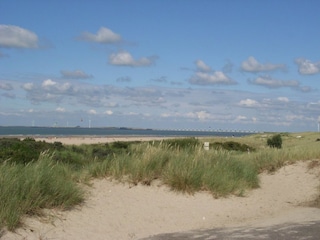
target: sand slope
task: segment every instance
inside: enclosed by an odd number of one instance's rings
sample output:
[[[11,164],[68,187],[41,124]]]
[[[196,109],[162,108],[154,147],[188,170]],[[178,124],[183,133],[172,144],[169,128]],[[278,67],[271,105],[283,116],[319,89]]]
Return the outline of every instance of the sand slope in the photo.
[[[161,233],[175,232],[198,229],[221,227],[267,225],[289,222],[298,222],[312,220],[320,220],[320,210],[298,206],[315,197],[319,183],[319,169],[308,170],[306,161],[284,167],[272,175],[268,174],[261,174],[261,188],[250,191],[245,197],[231,197],[220,199],[215,199],[207,193],[198,193],[192,196],[174,192],[164,186],[131,186],[110,181],[106,179],[94,180],[89,196],[84,205],[68,212],[52,212],[56,217],[42,219],[26,219],[26,225],[15,233],[5,233],[1,238],[6,239],[92,239],[137,239]]]

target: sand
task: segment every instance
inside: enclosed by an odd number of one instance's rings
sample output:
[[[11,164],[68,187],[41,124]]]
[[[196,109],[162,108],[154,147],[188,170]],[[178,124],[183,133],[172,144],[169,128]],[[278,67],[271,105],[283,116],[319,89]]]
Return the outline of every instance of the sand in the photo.
[[[175,192],[155,181],[151,186],[132,186],[115,182],[108,179],[98,179],[93,181],[93,185],[88,190],[88,196],[84,204],[70,211],[62,212],[50,209],[46,218],[28,218],[24,220],[25,225],[14,233],[5,232],[2,239],[66,239],[70,240],[77,239],[138,239],[162,233],[177,232],[198,229],[207,229],[219,227],[252,226],[266,226],[283,223],[311,221],[320,219],[320,209],[306,207],[306,203],[314,199],[318,193],[319,181],[319,168],[308,169],[308,162],[300,162],[283,167],[273,174],[264,173],[260,175],[261,187],[247,192],[244,197],[231,196],[226,198],[215,199],[209,194],[205,192],[188,195]],[[65,138],[63,142],[60,138],[52,140],[66,143],[84,143],[102,142],[107,139],[76,139]]]
[[[90,144],[94,144],[107,143],[118,141],[143,141],[160,140],[174,138],[178,138],[176,137],[168,137],[146,136],[120,136],[116,135],[118,136],[107,136],[109,137],[101,136],[102,137],[94,136],[86,136],[78,137],[74,136],[68,137],[57,137],[53,136],[49,137],[35,137],[35,140],[40,141],[45,141],[50,143],[59,142],[70,145]]]

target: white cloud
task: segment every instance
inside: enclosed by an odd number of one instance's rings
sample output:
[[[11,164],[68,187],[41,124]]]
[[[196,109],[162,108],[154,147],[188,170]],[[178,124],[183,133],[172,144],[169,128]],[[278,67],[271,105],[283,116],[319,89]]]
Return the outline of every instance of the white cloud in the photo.
[[[283,94],[275,95],[269,92],[265,93],[257,93],[237,91],[215,90],[204,88],[193,88],[185,89],[161,87],[119,87],[107,85],[98,85],[91,83],[75,82],[69,83],[54,79],[47,79],[41,82],[28,83],[24,84],[25,93],[15,89],[9,92],[16,93],[16,101],[22,98],[25,103],[30,102],[29,107],[36,104],[40,119],[47,117],[48,113],[53,115],[60,113],[61,117],[68,119],[70,123],[73,117],[79,119],[84,116],[94,117],[94,123],[104,127],[106,116],[108,120],[108,125],[118,126],[120,124],[140,127],[144,126],[153,128],[157,126],[164,127],[189,128],[193,126],[197,127],[230,128],[234,126],[244,129],[263,130],[269,130],[276,124],[280,122],[287,123],[286,116],[293,113],[300,116],[309,116],[315,122],[319,115],[319,101],[312,101],[307,99],[315,99],[312,94],[316,97],[316,93],[310,92],[312,96],[306,95],[304,101],[295,100],[291,102],[291,97]],[[297,120],[289,123],[296,126],[307,126],[312,120]],[[26,105],[17,103],[17,110]],[[10,107],[3,106],[4,110],[10,112]],[[307,102],[315,103],[308,105]]]
[[[208,72],[212,71],[210,70],[212,69],[201,60],[197,60],[195,63],[197,67],[198,72],[199,71]]]
[[[9,83],[1,83],[0,81],[0,89],[8,91],[13,90],[13,88],[11,84]]]
[[[278,97],[277,99],[278,101],[288,103],[289,101],[290,100],[286,97]]]
[[[97,111],[93,109],[89,109],[91,110],[88,110],[88,114],[92,115],[96,115],[97,113]]]
[[[79,38],[81,40],[92,42],[94,42],[106,44],[115,43],[121,41],[121,36],[115,33],[111,30],[105,27],[101,27],[96,34],[94,34],[87,32],[82,33]]]
[[[242,70],[248,72],[262,72],[278,70],[285,70],[286,68],[287,67],[283,64],[276,64],[268,63],[262,64],[257,61],[253,56],[250,56],[248,59],[242,62],[241,67]]]
[[[269,76],[260,76],[253,80],[248,80],[249,83],[262,86],[273,89],[278,88],[286,87],[303,92],[308,92],[312,89],[310,87],[306,86],[300,86],[300,85],[299,81],[295,80],[283,80],[275,79]]]
[[[208,112],[204,111],[198,111],[196,112],[189,112],[185,114],[186,117],[191,118],[195,118],[200,120],[201,121],[205,121],[203,120],[210,119],[211,117],[211,116]],[[167,116],[168,118],[168,115]]]
[[[199,85],[209,85],[224,84],[222,85],[236,84],[236,82],[227,76],[224,72],[220,71],[212,71],[212,69],[206,64],[201,60],[196,60],[195,63],[197,68],[194,74],[194,75],[189,78],[189,82],[190,84]]]
[[[129,66],[133,67],[142,66],[149,66],[155,63],[156,57],[143,57],[139,59],[135,60],[129,52],[125,51],[119,51],[121,52],[111,54],[109,57],[109,64],[121,66]]]
[[[314,63],[309,60],[303,58],[299,58],[295,60],[295,63],[298,65],[299,69],[299,73],[305,75],[311,75],[315,74],[320,73],[320,62],[314,62]]]
[[[7,92],[2,94],[1,95],[1,96],[11,99],[15,99],[16,98],[16,94],[15,94],[11,92]]]
[[[50,80],[52,79],[48,79],[44,81],[43,81],[42,86],[45,90],[46,89],[51,87],[57,85],[57,82]]]
[[[34,84],[32,83],[27,83],[23,84],[22,88],[28,91],[32,90],[34,88]]]
[[[274,79],[269,76],[259,76],[261,77],[257,77],[255,80],[249,81],[250,83],[263,86],[270,88],[291,87],[295,88],[299,87],[299,82],[295,80],[286,80],[288,81]]]
[[[242,115],[238,115],[235,120],[236,122],[241,121],[247,120],[247,117]]]
[[[241,100],[238,104],[239,106],[250,107],[257,107],[261,105],[255,100],[251,99],[247,98],[249,99]]]
[[[63,78],[76,79],[88,79],[94,77],[91,75],[87,74],[81,70],[76,70],[72,71],[62,70],[61,73]]]
[[[10,25],[0,25],[0,47],[11,48],[38,48],[38,38],[36,34],[26,29],[21,28],[21,27]]]
[[[197,85],[205,85],[224,84],[235,84],[235,82],[221,71],[217,71],[212,73],[200,72],[196,72],[194,76],[193,76],[189,79],[189,83]]]
[[[51,91],[59,92],[63,92],[67,91],[71,88],[71,84],[67,82],[63,83],[59,83],[54,81],[50,79],[49,79],[42,81],[42,85],[41,85],[44,90]]]
[[[60,112],[66,112],[65,108],[59,107],[55,109],[57,110],[55,111]]]
[[[109,110],[105,111],[105,114],[110,115],[114,114],[113,113],[113,111]]]

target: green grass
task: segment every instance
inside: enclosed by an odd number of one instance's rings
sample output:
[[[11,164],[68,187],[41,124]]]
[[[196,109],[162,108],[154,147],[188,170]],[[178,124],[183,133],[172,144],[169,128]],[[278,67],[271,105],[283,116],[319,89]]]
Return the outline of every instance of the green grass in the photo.
[[[91,178],[107,177],[136,184],[150,185],[154,180],[158,180],[167,185],[173,190],[192,194],[198,191],[208,191],[215,197],[226,196],[230,194],[241,196],[248,190],[259,187],[259,173],[265,171],[275,171],[284,165],[300,160],[320,160],[320,141],[315,141],[320,137],[318,133],[302,133],[300,134],[281,134],[283,142],[281,149],[267,147],[267,139],[274,134],[259,134],[238,138],[205,138],[201,139],[191,138],[144,142],[117,142],[106,144],[98,144],[74,146],[65,146],[58,142],[50,144],[29,139],[22,141],[18,139],[0,139],[0,229],[4,227],[12,230],[21,225],[21,218],[26,215],[41,214],[44,208],[55,208],[68,209],[84,201],[84,193],[81,183],[88,183]],[[210,149],[206,151],[203,147],[203,142],[210,142]]]
[[[46,208],[56,208],[67,209],[77,204],[81,203],[84,199],[84,191],[71,179],[69,170],[61,165],[55,163],[50,155],[46,154],[41,154],[38,161],[29,163],[25,165],[13,163],[4,163],[0,165],[0,198],[0,226],[7,226],[10,231],[20,225],[21,216],[25,214],[33,215],[34,214],[41,214],[41,209]]]

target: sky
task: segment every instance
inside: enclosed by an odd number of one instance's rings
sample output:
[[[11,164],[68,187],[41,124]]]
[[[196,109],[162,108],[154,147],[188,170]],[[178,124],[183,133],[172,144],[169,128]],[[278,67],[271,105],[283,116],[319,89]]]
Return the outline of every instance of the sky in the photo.
[[[36,0],[0,0],[0,126],[117,127],[200,130],[297,132],[304,131],[317,131],[320,114],[320,13],[320,0],[301,0],[144,0],[69,0],[44,1]]]

